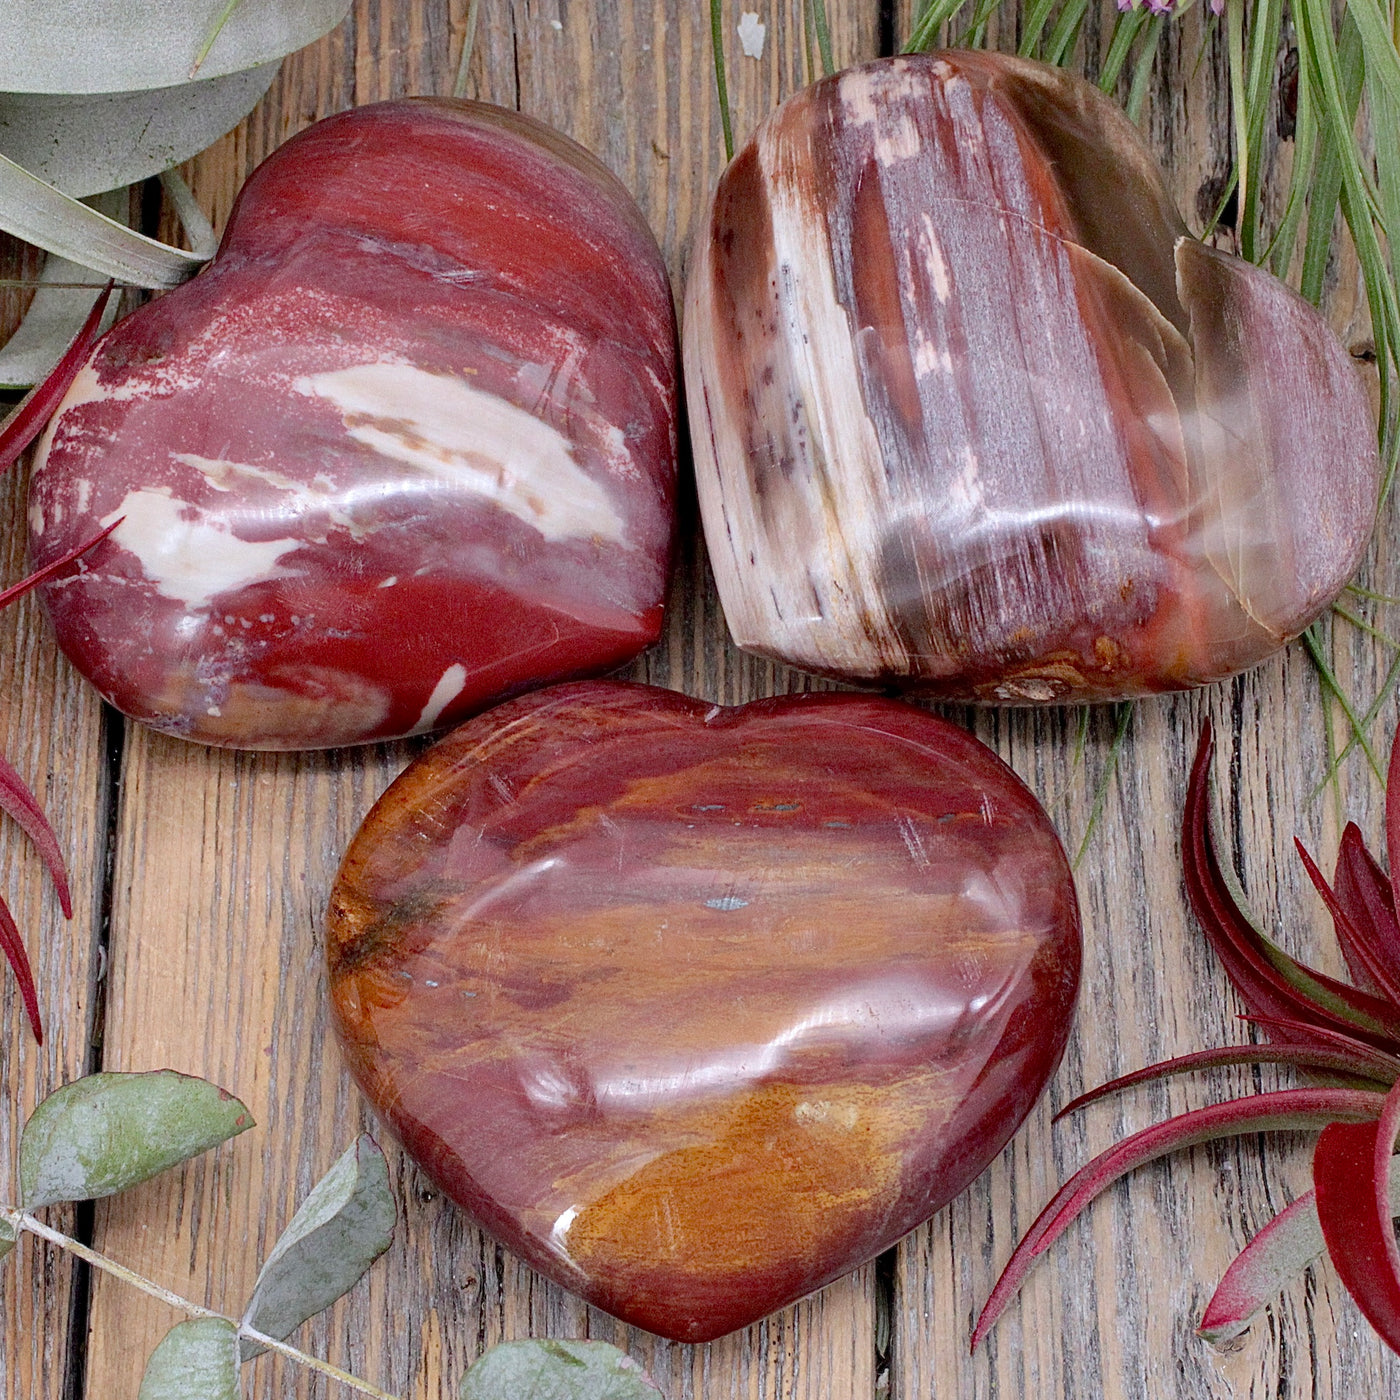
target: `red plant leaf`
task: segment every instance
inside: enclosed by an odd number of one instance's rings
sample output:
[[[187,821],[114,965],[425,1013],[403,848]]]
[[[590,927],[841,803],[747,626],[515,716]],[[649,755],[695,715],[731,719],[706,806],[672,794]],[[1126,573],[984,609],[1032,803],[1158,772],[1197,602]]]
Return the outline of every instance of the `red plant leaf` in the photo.
[[[36,990],[31,965],[17,926],[6,903],[0,897],[0,944],[18,983],[27,1015],[37,1042],[42,1045],[43,1033]]]
[[[1018,1244],[993,1289],[974,1329],[970,1348],[975,1349],[1021,1287],[1036,1258],[1046,1251],[1098,1195],[1135,1168],[1181,1149],[1221,1137],[1266,1131],[1312,1129],[1338,1122],[1366,1122],[1379,1118],[1388,1097],[1364,1090],[1307,1088],[1277,1091],[1228,1101],[1183,1114],[1135,1134],[1096,1157],[1063,1185]]]
[[[1392,982],[1400,983],[1400,922],[1397,918],[1392,884],[1371,855],[1356,823],[1348,823],[1342,835],[1334,876],[1334,886],[1338,896],[1348,908],[1353,920],[1369,937],[1375,956],[1384,961]]]
[[[1392,871],[1400,871],[1400,744],[1393,744],[1388,768],[1386,794],[1385,817],[1387,853],[1389,866]]]
[[[1300,1022],[1264,1016],[1246,1015],[1240,1018],[1258,1025],[1274,1038],[1291,1044],[1308,1044],[1321,1048],[1334,1048],[1356,1053],[1364,1053],[1377,1068],[1385,1070],[1382,1076],[1388,1084],[1400,1077],[1400,1056],[1376,1048],[1358,1039],[1350,1033]]]
[[[1233,984],[1251,1011],[1258,1015],[1323,1025],[1349,1033],[1382,1049],[1400,1048],[1400,1012],[1384,1001],[1321,974],[1291,958],[1268,939],[1241,908],[1216,853],[1210,832],[1208,774],[1214,745],[1211,725],[1205,722],[1191,775],[1182,827],[1182,863],[1188,898],[1196,915]]]
[[[31,838],[52,878],[65,918],[72,918],[72,902],[64,863],[56,835],[32,792],[9,762],[0,754],[0,809],[9,814]]]
[[[37,436],[54,412],[85,361],[100,332],[100,327],[113,287],[110,281],[89,314],[80,330],[50,374],[27,394],[0,426],[0,471],[12,465]]]
[[[1244,1331],[1263,1306],[1280,1292],[1286,1281],[1320,1257],[1326,1247],[1317,1214],[1314,1192],[1310,1190],[1273,1218],[1231,1263],[1212,1297],[1197,1328],[1198,1334],[1218,1346]]]
[[[74,547],[61,556],[0,593],[0,609],[6,606],[37,586],[60,572],[96,546],[124,522],[124,515],[86,541]]]
[[[1400,1255],[1389,1205],[1392,1157],[1400,1127],[1400,1089],[1399,1085],[1388,1094],[1379,1122],[1336,1123],[1323,1130],[1315,1149],[1313,1167],[1317,1211],[1327,1249],[1341,1279],[1373,1327],[1391,1349],[1400,1354]]]
[[[1082,1094],[1063,1107],[1054,1117],[1056,1121],[1108,1095],[1136,1085],[1201,1069],[1248,1064],[1279,1063],[1306,1069],[1317,1069],[1368,1080],[1387,1089],[1400,1077],[1400,1062],[1357,1042],[1355,1049],[1322,1047],[1303,1044],[1252,1044],[1212,1048],[1163,1061],[1108,1081]]]
[[[1345,957],[1355,973],[1359,964],[1365,980],[1394,1006],[1400,1006],[1400,981],[1394,980],[1384,958],[1379,955],[1362,923],[1355,918],[1352,911],[1333,889],[1300,839],[1295,837],[1295,845],[1309,878],[1327,906]],[[1364,921],[1366,913],[1364,908],[1358,911]]]
[[[1321,1257],[1326,1248],[1313,1191],[1309,1190],[1271,1220],[1246,1246],[1228,1268],[1202,1316],[1197,1333],[1217,1347],[1243,1332],[1267,1303],[1278,1295],[1293,1277]],[[1388,1205],[1392,1216],[1400,1215],[1400,1176],[1391,1176]]]

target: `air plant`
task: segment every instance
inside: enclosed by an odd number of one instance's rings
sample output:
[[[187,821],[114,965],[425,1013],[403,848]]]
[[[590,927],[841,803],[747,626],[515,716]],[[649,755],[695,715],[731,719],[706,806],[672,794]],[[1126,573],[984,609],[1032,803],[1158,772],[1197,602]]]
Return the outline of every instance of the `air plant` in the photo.
[[[1314,1086],[1262,1092],[1188,1112],[1134,1134],[1095,1158],[1065,1183],[1021,1240],[996,1284],[973,1332],[974,1349],[1005,1310],[1034,1263],[1097,1196],[1134,1168],[1185,1147],[1228,1136],[1267,1131],[1320,1130],[1313,1156],[1313,1187],[1256,1235],[1230,1267],[1203,1315],[1199,1330],[1209,1341],[1222,1342],[1240,1332],[1288,1279],[1326,1251],[1349,1292],[1387,1345],[1400,1353],[1400,1255],[1391,1218],[1400,1213],[1400,1176],[1391,1169],[1400,1126],[1400,921],[1393,884],[1372,856],[1354,822],[1346,826],[1331,884],[1299,841],[1304,867],[1330,911],[1353,984],[1332,978],[1295,960],[1268,938],[1245,908],[1236,878],[1220,860],[1210,831],[1208,771],[1215,743],[1207,723],[1193,765],[1182,827],[1183,865],[1189,904],[1266,1043],[1218,1047],[1167,1060],[1106,1083],[1067,1104],[1060,1117],[1113,1092],[1170,1075],[1219,1066],[1265,1063],[1288,1064],[1319,1082]],[[1393,748],[1387,783],[1386,836],[1391,869],[1400,869],[1400,746]]]
[[[110,283],[93,307],[81,329],[50,375],[26,396],[0,425],[0,472],[12,465],[40,432],[84,362],[98,336],[111,289]],[[72,918],[72,904],[65,868],[57,838],[36,797],[8,761],[0,755],[0,810],[12,816],[31,838],[51,876],[65,917]],[[14,973],[36,1040],[42,1043],[42,1026],[32,968],[17,925],[5,901],[0,896],[0,946]],[[0,609],[13,602],[31,589],[70,566],[121,523],[116,522],[0,593]]]

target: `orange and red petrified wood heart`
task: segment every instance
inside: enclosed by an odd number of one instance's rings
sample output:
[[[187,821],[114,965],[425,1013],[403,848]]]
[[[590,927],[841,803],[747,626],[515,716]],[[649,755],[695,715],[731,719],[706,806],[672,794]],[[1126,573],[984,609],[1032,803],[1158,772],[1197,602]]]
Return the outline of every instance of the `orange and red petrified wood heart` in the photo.
[[[466,724],[416,761],[378,802],[348,852],[331,898],[328,933],[332,1010],[348,1060],[364,1091],[432,1179],[531,1265],[627,1322],[685,1341],[709,1340],[794,1301],[886,1248],[966,1186],[997,1153],[1034,1103],[1065,1047],[1078,982],[1080,947],[1076,895],[1061,845],[1034,796],[990,750],[960,729],[900,702],[842,695],[788,697],[727,709],[647,686],[582,681],[509,702]]]

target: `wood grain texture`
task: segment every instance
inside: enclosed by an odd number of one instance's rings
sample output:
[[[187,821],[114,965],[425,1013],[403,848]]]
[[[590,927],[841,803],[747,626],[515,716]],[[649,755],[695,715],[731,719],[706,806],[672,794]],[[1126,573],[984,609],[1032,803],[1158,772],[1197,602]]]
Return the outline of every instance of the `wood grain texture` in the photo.
[[[0,893],[11,908],[33,963],[46,1038],[42,1048],[34,1042],[13,977],[5,970],[0,991],[0,1188],[7,1203],[19,1198],[15,1166],[23,1120],[43,1096],[86,1071],[101,969],[98,944],[110,791],[100,699],[64,663],[31,595],[0,614],[0,748],[44,805],[67,861],[76,916],[67,923],[33,846],[9,818],[0,818]],[[69,1367],[69,1317],[73,1300],[73,1264],[38,1240],[25,1239],[0,1269],[0,1392],[10,1400],[46,1400],[61,1393]],[[0,481],[0,517],[7,523],[0,545],[0,579],[6,587],[25,573],[23,515],[27,457]],[[7,238],[0,240],[0,277],[22,281],[37,276],[43,258]],[[7,287],[0,299],[0,338],[11,334],[29,300],[24,287]],[[49,1211],[49,1218],[61,1229],[72,1227],[72,1208]]]
[[[1140,704],[1080,876],[1087,954],[1079,1028],[1048,1099],[975,1186],[887,1258],[744,1333],[695,1349],[628,1332],[512,1260],[390,1153],[403,1222],[393,1249],[346,1301],[304,1330],[300,1343],[413,1400],[451,1397],[466,1365],[495,1340],[530,1335],[597,1336],[628,1346],[673,1400],[871,1400],[1294,1397],[1400,1397],[1400,1365],[1374,1338],[1326,1266],[1291,1287],[1231,1354],[1214,1353],[1191,1330],[1231,1253],[1307,1183],[1307,1141],[1244,1139],[1149,1167],[1112,1192],[1050,1252],[982,1353],[966,1356],[970,1323],[1016,1239],[1063,1178],[1120,1132],[1255,1083],[1248,1071],[1142,1090],[1051,1128],[1050,1113],[1081,1088],[1156,1058],[1243,1036],[1236,1005],[1183,902],[1176,830],[1190,756],[1204,714],[1218,724],[1221,830],[1260,915],[1291,951],[1342,972],[1329,924],[1291,852],[1295,829],[1331,864],[1343,811],[1377,834],[1382,793],[1359,755],[1348,760],[1333,795],[1308,800],[1345,722],[1322,706],[1308,661],[1295,648],[1248,676],[1199,695]],[[174,1067],[210,1075],[246,1099],[259,1127],[215,1153],[98,1209],[97,1245],[191,1296],[236,1312],[264,1255],[304,1194],[366,1119],[326,1031],[320,919],[335,865],[356,824],[414,746],[302,756],[235,755],[190,747],[128,728],[114,828],[109,990],[102,1053],[107,1068]],[[694,0],[483,0],[469,91],[553,122],[596,151],[637,195],[681,287],[689,244],[723,159],[710,62],[707,7]],[[66,929],[24,838],[0,823],[0,881],[38,958],[51,1042],[37,1053],[6,990],[0,1160],[13,1161],[18,1120],[37,1095],[81,1070],[89,1053],[106,828],[106,765],[98,703],[57,658],[36,609],[1,614],[0,745],[44,797],[73,865],[79,918]],[[313,119],[356,103],[452,89],[468,0],[360,0],[343,28],[286,63],[270,95],[241,127],[185,168],[195,192],[218,224],[256,161]],[[1230,163],[1222,38],[1206,39],[1197,8],[1167,31],[1144,120],[1189,220]],[[822,684],[729,646],[688,495],[665,639],[628,674],[725,703]],[[1074,851],[1108,762],[1113,714],[1093,715],[1082,761],[1076,761],[1077,714],[952,712],[996,747],[1041,796]],[[60,1400],[68,1357],[69,1266],[30,1241],[0,1271],[0,1393],[18,1400]],[[805,80],[799,0],[725,0],[736,138]],[[134,1400],[144,1359],[174,1315],[102,1280],[95,1289],[81,1397]],[[1341,677],[1365,701],[1379,690],[1391,653],[1340,621],[1328,641]],[[840,62],[875,55],[882,34],[877,0],[828,0]],[[334,1389],[266,1357],[245,1380],[249,1395],[320,1396]],[[1333,317],[1351,343],[1365,338],[1353,262],[1341,256],[1332,271]],[[1400,593],[1389,515],[1363,580],[1383,592]],[[19,571],[20,503],[14,479],[4,493],[6,578]],[[741,57],[733,26],[748,8],[769,26],[762,59]],[[1085,27],[1085,67],[1095,70],[1112,21],[1110,6]],[[1357,609],[1396,631],[1400,618],[1359,599]],[[1376,728],[1382,758],[1396,714],[1390,701]]]

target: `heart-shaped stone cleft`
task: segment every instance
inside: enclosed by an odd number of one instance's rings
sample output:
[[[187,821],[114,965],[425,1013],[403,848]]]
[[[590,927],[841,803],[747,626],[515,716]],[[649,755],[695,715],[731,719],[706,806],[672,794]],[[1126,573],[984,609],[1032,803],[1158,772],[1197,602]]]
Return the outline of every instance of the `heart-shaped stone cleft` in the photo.
[[[583,681],[510,702],[466,723],[413,763],[372,810],[346,856],[331,898],[327,935],[333,1019],[362,1089],[432,1179],[529,1264],[627,1322],[681,1341],[703,1341],[743,1326],[803,1296],[888,1247],[965,1187],[993,1159],[1034,1103],[1065,1048],[1080,972],[1080,934],[1073,880],[1060,843],[1034,796],[989,749],[960,729],[899,701],[814,694],[724,708],[647,686]]]

